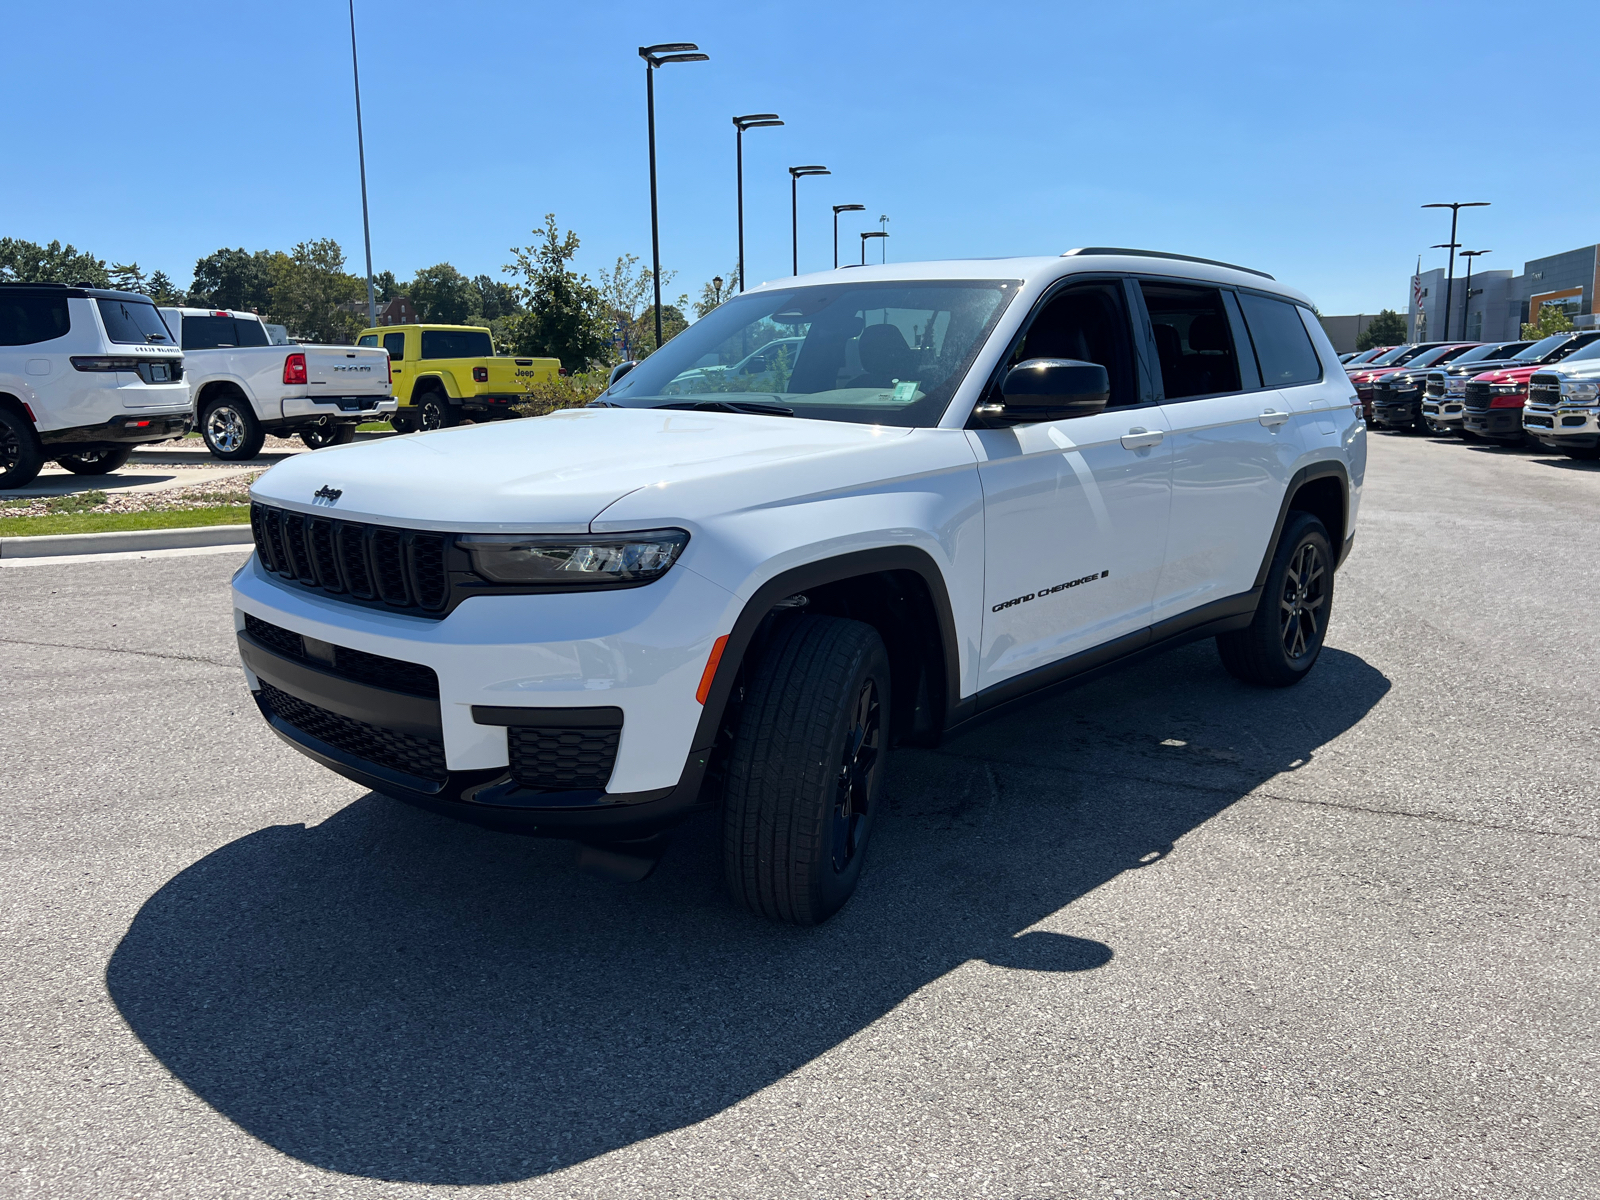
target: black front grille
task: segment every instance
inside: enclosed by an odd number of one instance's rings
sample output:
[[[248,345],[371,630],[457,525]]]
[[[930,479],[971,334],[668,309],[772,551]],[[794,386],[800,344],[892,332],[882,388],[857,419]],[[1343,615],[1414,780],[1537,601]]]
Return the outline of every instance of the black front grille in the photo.
[[[1445,384],[1443,376],[1433,377],[1429,376],[1425,388],[1426,394],[1431,397],[1442,397],[1445,393]]]
[[[1464,398],[1465,407],[1477,411],[1488,410],[1491,402],[1490,384],[1485,382],[1469,381],[1466,386]]]
[[[442,616],[451,599],[450,540],[447,535],[301,514],[257,503],[251,506],[251,527],[260,561],[266,569],[282,577],[325,592],[428,616]]]
[[[1536,376],[1532,377],[1529,384],[1528,404],[1555,406],[1560,402],[1560,378],[1553,376]]]
[[[1393,384],[1386,382],[1378,382],[1373,385],[1372,392],[1372,398],[1375,403],[1383,401],[1391,398],[1393,390]]]
[[[279,653],[351,680],[424,698],[438,699],[440,694],[437,675],[432,669],[424,665],[391,658],[337,645],[332,645],[333,663],[307,654],[303,636],[246,613],[245,632],[257,642]]]
[[[571,791],[604,790],[613,772],[620,736],[620,728],[582,728],[539,726],[512,726],[507,729],[511,775],[522,787],[542,791]]]
[[[376,726],[338,714],[290,695],[262,681],[261,694],[271,712],[283,721],[306,734],[357,758],[395,771],[430,780],[442,780],[447,777],[444,748],[441,742]]]
[[[1530,427],[1553,428],[1554,424],[1553,416],[1528,414],[1524,416],[1524,425]],[[1578,424],[1582,424],[1581,417]]]

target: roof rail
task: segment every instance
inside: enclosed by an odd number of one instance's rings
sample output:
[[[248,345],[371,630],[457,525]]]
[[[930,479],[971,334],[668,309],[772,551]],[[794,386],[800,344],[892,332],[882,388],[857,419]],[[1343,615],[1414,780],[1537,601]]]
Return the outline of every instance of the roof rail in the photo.
[[[1109,255],[1160,258],[1218,266],[1251,274],[1275,281],[1275,277],[1265,272],[1217,260],[1179,254],[1138,249],[1111,247],[1085,247],[1073,249],[1063,253],[1062,257],[1082,255]]]

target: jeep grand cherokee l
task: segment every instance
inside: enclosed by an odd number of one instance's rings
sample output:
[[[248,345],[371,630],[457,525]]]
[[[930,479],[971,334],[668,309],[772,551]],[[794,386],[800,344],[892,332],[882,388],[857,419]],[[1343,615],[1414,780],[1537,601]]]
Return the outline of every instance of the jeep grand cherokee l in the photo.
[[[1318,661],[1339,566],[1352,542],[1366,460],[1366,434],[1347,379],[1305,296],[1256,271],[1174,255],[1097,247],[1049,257],[857,267],[763,285],[724,303],[614,382],[591,406],[489,427],[461,427],[299,456],[274,466],[252,488],[256,552],[234,578],[235,625],[248,683],[265,721],[297,751],[378,792],[491,828],[578,840],[590,862],[636,876],[650,868],[668,831],[695,810],[719,809],[726,881],[735,899],[770,918],[809,925],[828,918],[854,891],[896,744],[925,744],[1042,690],[1192,639],[1215,638],[1223,667],[1242,680],[1275,688],[1299,682]],[[717,370],[780,338],[794,345],[753,376]]]

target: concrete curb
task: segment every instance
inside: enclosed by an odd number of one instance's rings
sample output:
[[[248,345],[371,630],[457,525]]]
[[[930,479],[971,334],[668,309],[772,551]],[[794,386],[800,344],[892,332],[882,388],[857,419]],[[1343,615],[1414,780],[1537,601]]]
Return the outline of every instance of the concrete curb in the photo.
[[[182,528],[14,537],[0,537],[0,559],[29,558],[234,545],[249,545],[253,541],[250,525],[243,524]]]

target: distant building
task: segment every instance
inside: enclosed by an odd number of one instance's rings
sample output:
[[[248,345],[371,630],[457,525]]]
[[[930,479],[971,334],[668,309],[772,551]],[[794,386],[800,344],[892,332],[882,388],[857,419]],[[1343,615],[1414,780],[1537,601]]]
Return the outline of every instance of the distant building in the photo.
[[[1323,327],[1336,351],[1342,354],[1354,351],[1360,334],[1371,322],[1377,314],[1359,314],[1339,316],[1321,316],[1320,320]]]
[[[1592,245],[1525,262],[1521,275],[1508,270],[1480,270],[1481,258],[1475,260],[1469,297],[1464,262],[1458,258],[1453,286],[1449,283],[1445,267],[1423,272],[1408,305],[1408,326],[1414,340],[1441,340],[1446,334],[1444,315],[1447,292],[1450,306],[1449,337],[1473,341],[1515,340],[1523,323],[1536,321],[1541,308],[1553,304],[1562,307],[1577,328],[1596,328],[1595,301],[1600,272],[1600,246]],[[1415,296],[1416,289],[1422,291],[1420,307]]]
[[[377,326],[416,324],[419,320],[417,310],[412,300],[406,296],[399,296],[376,306]],[[359,315],[364,321],[368,312],[365,300],[343,302],[338,308]]]

